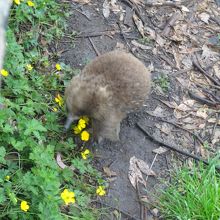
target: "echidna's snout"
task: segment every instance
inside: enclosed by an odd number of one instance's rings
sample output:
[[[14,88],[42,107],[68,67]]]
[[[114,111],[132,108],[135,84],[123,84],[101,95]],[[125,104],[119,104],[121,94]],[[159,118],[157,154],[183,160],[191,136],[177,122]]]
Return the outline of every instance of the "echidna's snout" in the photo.
[[[80,119],[78,117],[74,117],[70,114],[68,114],[64,127],[64,131],[67,131],[70,127],[73,122],[74,121]]]

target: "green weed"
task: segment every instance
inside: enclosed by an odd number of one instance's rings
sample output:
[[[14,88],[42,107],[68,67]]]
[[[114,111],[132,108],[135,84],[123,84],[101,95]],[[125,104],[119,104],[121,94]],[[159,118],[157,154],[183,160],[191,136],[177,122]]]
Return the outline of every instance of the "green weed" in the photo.
[[[105,185],[100,173],[89,164],[90,159],[82,159],[81,153],[72,140],[62,133],[62,127],[58,122],[64,115],[64,107],[61,102],[56,102],[55,98],[63,92],[65,84],[70,77],[71,68],[61,63],[61,70],[57,70],[47,50],[48,45],[63,36],[66,26],[65,19],[64,6],[53,0],[33,0],[34,6],[28,6],[28,1],[22,0],[19,5],[13,4],[11,11],[7,33],[7,50],[4,65],[4,69],[9,72],[8,76],[2,76],[2,84],[0,102],[3,106],[0,113],[0,219],[24,219],[33,220],[40,219],[45,220],[82,219],[95,220],[99,218],[101,212],[91,205],[92,198],[96,197],[96,190],[98,186]],[[67,168],[61,169],[57,164],[55,158],[58,151],[62,153],[66,165],[75,165],[75,172]],[[73,202],[66,206],[61,196],[64,189],[68,189]],[[61,75],[65,75],[62,79]]]
[[[195,166],[191,169],[184,167],[179,170],[173,174],[171,183],[167,183],[167,188],[162,193],[159,204],[159,208],[162,214],[165,219],[196,220],[218,220],[220,217],[220,175],[217,171],[215,167],[217,161],[213,161],[209,167],[206,167],[202,165],[198,167]]]
[[[166,75],[164,74],[159,76],[155,79],[154,80],[154,81],[156,84],[160,86],[163,91],[164,92],[168,92],[169,86],[170,86],[169,77]]]

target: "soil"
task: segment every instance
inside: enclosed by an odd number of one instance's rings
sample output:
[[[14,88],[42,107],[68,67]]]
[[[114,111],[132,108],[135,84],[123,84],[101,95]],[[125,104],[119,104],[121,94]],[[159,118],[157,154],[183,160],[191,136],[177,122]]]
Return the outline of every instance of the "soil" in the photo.
[[[138,47],[133,47],[130,40],[134,39],[137,40],[142,38],[137,27],[132,20],[130,26],[121,26],[126,28],[121,31],[118,22],[121,23],[120,18],[120,13],[115,13],[111,12],[108,18],[104,17],[102,12],[103,6],[103,1],[91,1],[91,3],[83,5],[81,4],[71,3],[70,8],[72,14],[69,19],[66,37],[62,40],[59,46],[63,52],[60,60],[74,68],[82,69],[86,64],[97,56],[97,50],[100,54],[120,48],[131,52],[148,66],[153,63],[154,65],[154,71],[152,71],[152,78],[154,79],[162,73],[169,76],[169,88],[166,94],[162,96],[158,96],[157,87],[153,88],[152,93],[147,101],[145,106],[138,112],[132,113],[121,123],[120,141],[114,143],[106,140],[101,144],[96,146],[94,151],[95,159],[95,164],[101,171],[103,167],[109,167],[111,171],[116,172],[117,176],[113,178],[109,178],[109,189],[106,197],[99,201],[104,206],[111,207],[113,211],[107,219],[143,219],[140,215],[141,211],[138,190],[133,187],[130,182],[128,177],[130,161],[130,158],[134,156],[139,159],[141,159],[150,166],[156,155],[152,151],[160,146],[142,132],[136,125],[137,121],[143,124],[147,131],[154,134],[156,138],[162,139],[174,145],[180,145],[184,148],[189,150],[189,146],[193,146],[189,141],[191,135],[185,133],[183,138],[183,130],[175,128],[179,132],[166,135],[159,130],[155,130],[155,125],[158,124],[158,119],[148,114],[149,112],[155,110],[159,105],[163,110],[163,115],[173,119],[170,108],[158,101],[158,97],[162,98],[166,101],[171,101],[171,96],[178,97],[179,103],[184,94],[184,90],[173,78],[170,73],[178,68],[172,64],[173,60],[167,62],[171,65],[165,65],[164,56],[156,56],[152,49],[146,50],[142,50]],[[161,188],[159,178],[167,176],[167,170],[173,166],[173,162],[171,159],[173,156],[173,152],[167,151],[166,153],[159,155],[153,165],[152,169],[156,174],[156,176],[148,178],[146,187],[140,184],[141,197],[147,197],[149,201],[146,212],[147,214],[147,219],[157,219],[159,216],[153,216],[151,211],[154,207],[155,196]],[[153,25],[149,15],[146,10],[141,10],[140,16],[149,27]],[[122,1],[118,1],[123,10],[128,11],[130,7]],[[173,8],[168,7],[165,12],[154,9],[161,13],[168,14],[172,12]],[[74,38],[74,43],[71,42],[71,37],[68,37],[74,32],[78,33],[78,37]],[[121,218],[117,218],[116,213],[121,213]],[[155,48],[155,43],[152,43],[152,48]],[[180,160],[185,158],[179,156]],[[94,34],[100,35],[94,37]],[[159,47],[159,50],[164,50]],[[91,45],[94,44],[95,48]]]

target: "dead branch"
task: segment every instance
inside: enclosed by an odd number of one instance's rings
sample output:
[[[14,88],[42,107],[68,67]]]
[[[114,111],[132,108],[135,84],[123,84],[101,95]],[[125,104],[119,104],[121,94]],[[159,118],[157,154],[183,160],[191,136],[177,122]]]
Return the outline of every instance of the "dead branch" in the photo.
[[[109,37],[111,38],[113,38],[109,36],[113,33],[111,32],[114,32],[114,34],[119,32],[118,31],[112,30],[104,30],[106,31],[94,32],[85,33],[81,33],[78,35],[74,36],[74,38],[81,38],[96,37],[102,36],[104,35]],[[64,36],[67,37],[69,36]]]
[[[207,165],[209,165],[209,162],[200,157],[189,153],[181,150],[175,147],[161,141],[152,136],[140,123],[138,123],[136,124],[139,129],[146,135],[150,137],[151,139],[157,143],[166,147],[167,148],[177,152],[188,157],[192,158],[197,161],[200,161]],[[217,169],[219,169],[218,167]]]
[[[172,27],[173,27],[177,20],[179,20],[181,13],[178,11],[172,15],[169,20],[165,26],[164,30],[162,31],[162,35],[167,37],[169,34]]]
[[[145,6],[150,7],[156,7],[167,6],[174,7],[180,9],[182,9],[182,6],[177,3],[171,2],[156,3],[146,3],[148,2],[144,3]]]
[[[88,37],[89,40],[97,56],[100,56],[101,55],[97,48],[90,37]]]
[[[219,82],[213,77],[204,70],[200,65],[198,61],[194,56],[193,58],[193,62],[192,62],[195,67],[202,73],[211,81],[215,84],[215,85],[220,86],[220,82]]]
[[[211,106],[217,106],[219,103],[220,105],[220,103],[215,102],[210,100],[204,99],[206,98],[201,97],[193,92],[189,90],[188,93],[191,98],[203,104],[205,104]]]

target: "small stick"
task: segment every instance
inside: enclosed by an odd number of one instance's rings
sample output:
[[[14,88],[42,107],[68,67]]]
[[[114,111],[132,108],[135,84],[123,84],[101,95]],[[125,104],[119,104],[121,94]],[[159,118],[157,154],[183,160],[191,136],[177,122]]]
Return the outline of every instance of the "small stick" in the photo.
[[[174,126],[187,132],[193,136],[194,136],[198,139],[201,144],[203,144],[204,141],[196,134],[184,128],[179,125],[174,123],[160,118],[159,120],[164,122],[167,123],[168,123]]]
[[[175,7],[181,9],[182,8],[181,5],[177,4],[173,2],[166,2],[162,3],[144,3],[145,6],[150,7],[157,7],[166,6]]]
[[[97,56],[100,56],[101,55],[97,48],[90,37],[88,37],[89,40],[93,48],[96,53]]]
[[[73,9],[78,12],[84,16],[90,21],[92,20],[86,15],[86,14],[81,11],[77,9]]]
[[[146,135],[150,137],[152,139],[157,143],[166,147],[167,148],[168,148],[181,154],[202,162],[207,165],[209,165],[208,161],[207,161],[200,157],[189,153],[181,150],[175,147],[163,142],[159,140],[158,140],[154,137],[148,132],[145,130],[143,126],[139,123],[136,124],[139,129]],[[218,167],[217,169],[219,169]]]
[[[152,168],[155,162],[158,155],[158,153],[155,154],[157,155],[155,155],[153,160],[149,169],[152,170]],[[147,182],[149,175],[147,175],[146,179],[146,183]]]
[[[210,106],[215,106],[219,103],[212,101],[208,100],[197,95],[191,91],[188,91],[189,96],[193,99],[197,101],[203,103],[201,104],[206,104]]]
[[[192,62],[195,67],[202,73],[211,81],[216,85],[220,86],[220,83],[213,77],[209,74],[203,69],[195,58],[194,56],[193,61],[194,62]]]
[[[178,10],[177,12],[172,15],[169,20],[165,26],[164,30],[162,31],[162,35],[164,36],[168,36],[169,32],[170,34],[171,27],[173,27],[176,22],[179,18],[181,14],[180,13]]]

